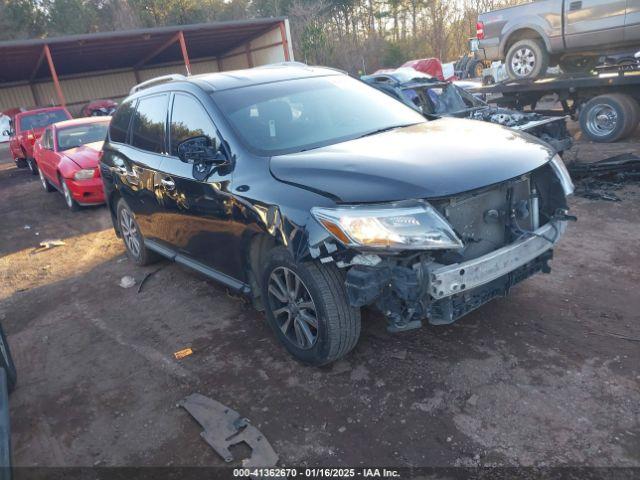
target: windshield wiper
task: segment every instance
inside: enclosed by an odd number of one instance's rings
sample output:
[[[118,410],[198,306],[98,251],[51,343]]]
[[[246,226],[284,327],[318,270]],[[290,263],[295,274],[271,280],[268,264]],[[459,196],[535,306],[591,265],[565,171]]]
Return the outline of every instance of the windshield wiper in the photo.
[[[362,138],[382,133],[399,128],[402,128],[417,124],[418,122],[414,123],[407,124],[399,125],[398,125],[387,127],[382,128],[363,134],[356,138]]]

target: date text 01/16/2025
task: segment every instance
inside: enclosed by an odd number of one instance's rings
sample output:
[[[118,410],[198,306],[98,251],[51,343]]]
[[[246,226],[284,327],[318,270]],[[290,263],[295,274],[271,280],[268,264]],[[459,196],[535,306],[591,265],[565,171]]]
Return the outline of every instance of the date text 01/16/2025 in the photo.
[[[302,469],[289,468],[239,468],[233,470],[233,478],[249,477],[262,478],[266,477],[279,478],[332,478],[399,478],[400,474],[397,470],[382,468],[309,468]]]

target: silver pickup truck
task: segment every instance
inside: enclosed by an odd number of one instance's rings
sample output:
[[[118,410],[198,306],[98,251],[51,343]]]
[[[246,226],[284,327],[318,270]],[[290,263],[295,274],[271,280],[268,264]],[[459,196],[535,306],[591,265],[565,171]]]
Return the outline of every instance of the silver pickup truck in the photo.
[[[479,16],[477,26],[477,36],[480,46],[476,53],[482,60],[504,60],[509,76],[514,79],[536,78],[545,74],[548,66],[558,64],[566,74],[594,68],[600,56],[615,54],[623,50],[631,51],[640,47],[640,0],[533,0],[524,4],[484,13]]]

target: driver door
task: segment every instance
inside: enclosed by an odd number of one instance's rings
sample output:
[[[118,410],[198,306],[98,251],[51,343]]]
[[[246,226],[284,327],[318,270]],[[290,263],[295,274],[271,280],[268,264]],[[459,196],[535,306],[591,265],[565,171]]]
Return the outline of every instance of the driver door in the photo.
[[[159,174],[162,187],[158,198],[163,218],[162,223],[165,227],[162,240],[171,246],[179,256],[175,259],[196,269],[203,270],[203,266],[236,278],[240,263],[240,258],[236,253],[238,241],[232,227],[232,196],[228,193],[232,175],[230,166],[212,167],[212,174],[204,180],[194,178],[194,165],[178,159],[178,145],[189,138],[206,136],[216,148],[220,148],[221,143],[219,135],[211,117],[203,105],[195,96],[182,92],[173,94],[171,103],[169,137],[169,154],[162,162]]]

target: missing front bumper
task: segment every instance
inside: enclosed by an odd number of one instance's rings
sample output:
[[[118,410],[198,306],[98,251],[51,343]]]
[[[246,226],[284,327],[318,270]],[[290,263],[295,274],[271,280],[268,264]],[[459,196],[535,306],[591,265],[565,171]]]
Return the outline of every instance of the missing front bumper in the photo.
[[[429,268],[429,294],[435,299],[440,299],[485,284],[506,274],[528,263],[545,252],[551,249],[564,233],[566,229],[566,222],[559,221],[544,225],[537,230],[532,235],[482,256],[462,263],[438,266],[434,264]]]
[[[430,323],[437,324],[451,323],[465,314],[496,297],[506,295],[512,286],[540,271],[549,272],[548,261],[552,256],[553,245],[560,239],[566,228],[566,221],[557,221],[545,225],[527,237],[475,259],[451,265],[443,265],[431,262],[419,262],[409,267],[390,265],[372,267],[358,266],[351,268],[347,274],[346,288],[350,304],[355,307],[374,304],[390,319],[390,329],[394,331],[410,329],[420,325],[419,319],[429,318]]]

